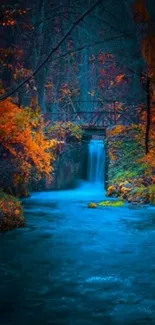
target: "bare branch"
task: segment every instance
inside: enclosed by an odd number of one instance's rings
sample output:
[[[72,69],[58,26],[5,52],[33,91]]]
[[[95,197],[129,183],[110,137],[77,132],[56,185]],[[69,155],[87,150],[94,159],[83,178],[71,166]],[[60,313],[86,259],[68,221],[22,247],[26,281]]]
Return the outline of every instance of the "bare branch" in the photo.
[[[33,73],[17,86],[16,88],[0,97],[0,100],[3,100],[14,94],[16,92],[24,85],[33,77],[37,74],[40,70],[48,61],[52,56],[59,48],[80,22],[84,20],[97,6],[103,2],[103,0],[97,0],[93,6],[92,6],[81,15],[73,24],[62,38],[58,43],[55,48],[52,49],[52,50],[47,56],[41,63],[34,71]]]

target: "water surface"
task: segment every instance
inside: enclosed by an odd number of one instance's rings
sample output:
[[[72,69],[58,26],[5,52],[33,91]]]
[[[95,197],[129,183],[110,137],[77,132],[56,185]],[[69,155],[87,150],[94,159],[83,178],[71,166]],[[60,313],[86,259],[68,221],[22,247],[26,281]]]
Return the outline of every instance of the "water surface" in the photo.
[[[117,325],[155,324],[155,209],[151,207],[136,207],[128,206],[117,208],[88,209],[87,204],[91,201],[100,201],[104,195],[101,191],[94,192],[86,183],[82,189],[71,191],[35,193],[28,199],[24,200],[27,228],[11,231],[0,237],[1,252],[0,259],[0,325],[111,325]]]

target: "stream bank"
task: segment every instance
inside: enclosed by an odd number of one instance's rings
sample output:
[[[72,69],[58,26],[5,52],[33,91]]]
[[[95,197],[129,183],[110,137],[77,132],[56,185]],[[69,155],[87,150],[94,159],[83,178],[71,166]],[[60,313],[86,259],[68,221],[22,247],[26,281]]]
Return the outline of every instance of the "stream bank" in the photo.
[[[151,161],[149,156],[145,152],[145,130],[143,126],[133,125],[128,126],[120,125],[116,126],[107,130],[106,139],[109,160],[108,167],[108,181],[107,196],[119,197],[120,199],[136,205],[142,204],[146,204],[150,203],[155,205],[155,170],[153,160]]]

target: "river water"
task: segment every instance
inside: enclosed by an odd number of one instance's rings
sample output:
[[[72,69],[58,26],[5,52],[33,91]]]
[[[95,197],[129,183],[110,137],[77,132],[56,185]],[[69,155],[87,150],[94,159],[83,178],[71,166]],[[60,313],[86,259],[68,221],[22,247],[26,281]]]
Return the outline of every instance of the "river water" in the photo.
[[[104,192],[96,191],[86,184],[82,188],[70,191],[33,193],[31,197],[24,200],[25,213],[27,220],[26,228],[14,230],[0,236],[0,245],[1,249],[0,260],[0,325],[116,325],[155,324],[155,210],[152,206],[140,207],[128,206],[117,208],[108,208],[88,209],[88,202],[104,200]]]

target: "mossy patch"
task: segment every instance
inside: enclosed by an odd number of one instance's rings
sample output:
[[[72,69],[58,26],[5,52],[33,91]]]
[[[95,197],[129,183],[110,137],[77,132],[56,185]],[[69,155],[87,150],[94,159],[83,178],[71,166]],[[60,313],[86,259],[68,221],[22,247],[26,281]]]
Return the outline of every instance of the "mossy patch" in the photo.
[[[88,208],[92,208],[103,207],[120,207],[124,206],[124,202],[122,201],[103,201],[99,203],[96,203],[92,202],[88,204]]]
[[[124,206],[124,201],[102,201],[104,202],[100,202],[98,205],[98,206],[105,207],[120,207]]]

